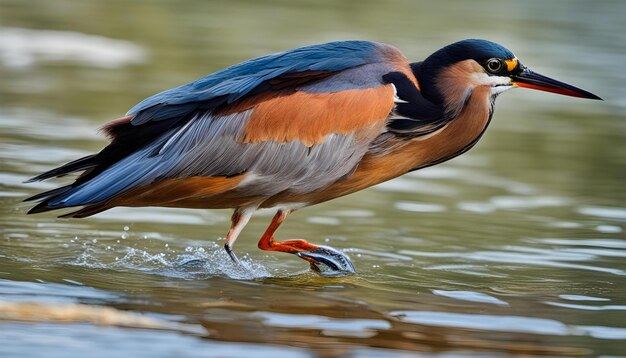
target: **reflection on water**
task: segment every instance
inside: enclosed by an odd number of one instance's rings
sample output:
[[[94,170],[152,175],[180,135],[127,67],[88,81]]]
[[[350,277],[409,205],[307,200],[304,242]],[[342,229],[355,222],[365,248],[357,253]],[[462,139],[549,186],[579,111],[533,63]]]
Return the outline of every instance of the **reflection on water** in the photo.
[[[564,356],[624,354],[626,337],[626,191],[625,72],[613,70],[626,60],[624,2],[540,1],[509,3],[495,1],[428,3],[409,1],[375,2],[210,2],[198,0],[141,2],[20,1],[0,0],[0,223],[4,237],[0,242],[0,356],[59,356],[152,356],[288,356],[412,356],[420,354],[499,356],[504,354]],[[494,122],[482,142],[471,152],[448,163],[410,174],[366,191],[295,213],[277,235],[286,238],[304,238],[341,249],[351,256],[359,274],[341,278],[323,278],[311,273],[302,261],[288,255],[260,252],[255,243],[274,213],[262,212],[251,221],[235,247],[244,265],[236,268],[222,249],[221,237],[228,231],[229,212],[154,208],[118,208],[85,220],[57,220],[53,215],[25,216],[24,196],[55,187],[55,183],[22,184],[31,175],[99,149],[105,142],[95,129],[105,121],[119,116],[140,99],[244,59],[305,44],[343,39],[368,39],[397,44],[410,58],[419,59],[446,43],[468,36],[489,38],[511,47],[527,65],[601,95],[607,101],[595,103],[519,90],[499,97]],[[73,10],[71,18],[60,8]]]

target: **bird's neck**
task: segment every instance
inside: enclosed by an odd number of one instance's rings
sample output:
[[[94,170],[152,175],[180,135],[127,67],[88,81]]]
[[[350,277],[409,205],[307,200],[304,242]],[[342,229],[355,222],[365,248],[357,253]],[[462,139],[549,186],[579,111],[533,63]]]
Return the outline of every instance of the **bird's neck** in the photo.
[[[420,84],[422,96],[441,108],[445,117],[449,119],[457,117],[465,107],[473,92],[483,84],[477,81],[478,75],[484,71],[479,64],[473,60],[465,60],[446,66],[433,66],[427,62],[411,64],[413,72]],[[491,93],[487,96],[491,98]]]
[[[462,103],[451,103],[448,107],[457,106],[456,110],[458,115],[445,126],[439,130],[427,136],[414,138],[405,145],[406,154],[398,154],[409,157],[403,169],[410,171],[437,164],[453,158],[465,152],[475,145],[486,129],[491,119],[493,111],[493,100],[490,86],[479,86],[472,89]]]
[[[379,178],[380,182],[396,177],[410,171],[437,164],[453,158],[470,149],[480,138],[489,124],[492,115],[493,105],[490,86],[478,86],[473,89],[464,103],[457,116],[440,129],[430,134],[403,141],[400,145],[394,146],[393,150],[382,155],[378,158],[374,157],[365,159],[376,163],[371,166],[386,165],[378,162],[384,161],[389,168],[382,171],[390,173],[384,178]]]

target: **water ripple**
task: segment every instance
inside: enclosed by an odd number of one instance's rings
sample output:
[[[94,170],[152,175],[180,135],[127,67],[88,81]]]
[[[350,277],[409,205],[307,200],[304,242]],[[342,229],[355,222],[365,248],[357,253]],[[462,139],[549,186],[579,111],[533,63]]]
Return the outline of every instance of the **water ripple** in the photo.
[[[608,305],[594,306],[588,305],[574,304],[555,302],[543,302],[546,304],[559,307],[576,309],[580,310],[597,311],[611,311],[615,310],[622,311],[626,311],[626,305]]]
[[[588,296],[584,295],[563,294],[558,296],[560,297],[559,298],[567,300],[576,301],[610,301],[610,299],[606,298]]]
[[[314,329],[318,329],[329,332],[341,332],[350,333],[351,337],[358,334],[360,336],[373,334],[372,330],[386,330],[391,328],[391,324],[387,321],[378,319],[358,319],[334,318],[316,315],[298,314],[283,314],[279,313],[258,311],[253,314],[253,317],[260,318],[267,326],[284,327],[294,327]]]
[[[586,206],[578,208],[578,212],[584,215],[600,217],[611,219],[626,220],[626,208],[614,207],[598,207]]]
[[[480,292],[470,291],[458,291],[436,290],[432,290],[433,294],[454,299],[465,301],[474,302],[487,303],[499,305],[503,305],[508,306],[508,303],[497,298]]]
[[[626,275],[626,271],[615,268],[604,267],[595,265],[585,265],[567,262],[562,261],[592,261],[597,256],[590,253],[583,253],[563,252],[555,250],[545,250],[525,247],[513,246],[509,246],[508,249],[518,250],[522,252],[498,251],[453,252],[425,252],[410,250],[400,250],[398,253],[411,256],[424,257],[454,258],[464,261],[470,260],[482,262],[495,262],[509,265],[513,264],[532,265],[550,267],[567,268],[601,272],[622,276]]]
[[[144,63],[147,55],[145,50],[129,41],[110,39],[105,37],[67,31],[39,30],[20,28],[0,27],[0,63],[8,67],[23,67],[32,66],[38,62],[53,61],[62,61],[73,62],[97,67],[114,68],[132,64]]]
[[[626,339],[626,328],[595,326],[583,326],[567,325],[556,320],[541,318],[518,316],[506,316],[445,312],[423,311],[393,311],[388,314],[403,321],[422,325],[463,328],[492,331],[525,333],[562,336],[590,336],[602,339]]]
[[[587,246],[591,246],[611,248],[626,249],[626,240],[612,239],[570,239],[548,238],[543,239],[534,239],[531,241],[540,243],[560,245]]]

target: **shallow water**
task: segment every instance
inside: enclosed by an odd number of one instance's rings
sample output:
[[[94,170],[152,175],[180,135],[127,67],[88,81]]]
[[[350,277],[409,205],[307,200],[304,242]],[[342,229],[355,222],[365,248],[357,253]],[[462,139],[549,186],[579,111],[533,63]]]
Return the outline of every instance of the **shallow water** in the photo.
[[[425,3],[411,1],[383,2],[274,2],[138,1],[0,1],[0,226],[0,356],[109,356],[116,353],[133,357],[188,356],[387,356],[618,355],[626,354],[626,120],[626,72],[619,69],[626,60],[626,2],[534,1],[508,3],[496,1]],[[27,177],[101,148],[106,142],[95,130],[146,96],[250,57],[306,44],[343,39],[368,39],[395,44],[413,59],[421,59],[444,44],[466,37],[484,37],[507,45],[529,67],[599,94],[605,102],[592,102],[517,89],[500,97],[492,126],[476,148],[458,159],[399,178],[359,193],[294,213],[277,234],[283,238],[303,238],[343,250],[352,258],[359,274],[341,278],[322,278],[310,272],[303,261],[289,255],[261,252],[255,244],[273,214],[263,211],[252,220],[236,244],[244,267],[234,267],[221,248],[231,213],[224,211],[119,208],[84,220],[61,220],[50,214],[26,216],[25,197],[63,182],[22,184]]]

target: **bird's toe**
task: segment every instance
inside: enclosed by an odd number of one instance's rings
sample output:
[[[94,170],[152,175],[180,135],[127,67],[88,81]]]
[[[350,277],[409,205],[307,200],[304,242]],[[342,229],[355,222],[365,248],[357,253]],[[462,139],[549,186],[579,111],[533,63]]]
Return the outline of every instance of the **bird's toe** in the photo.
[[[331,247],[325,246],[320,246],[311,250],[298,252],[297,256],[310,262],[311,268],[314,271],[323,276],[342,276],[356,273],[355,268],[350,259],[347,255]]]

